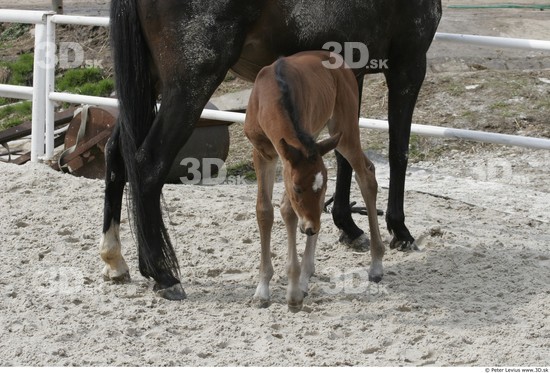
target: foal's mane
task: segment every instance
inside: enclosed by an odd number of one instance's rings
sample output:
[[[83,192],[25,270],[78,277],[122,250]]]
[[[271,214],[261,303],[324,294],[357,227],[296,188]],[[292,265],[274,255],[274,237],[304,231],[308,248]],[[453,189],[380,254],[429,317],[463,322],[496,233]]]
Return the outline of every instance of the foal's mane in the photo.
[[[296,106],[296,100],[290,85],[289,84],[286,62],[280,57],[275,64],[275,77],[279,87],[281,94],[280,102],[290,119],[293,125],[297,137],[301,144],[305,146],[308,158],[316,154],[316,144],[312,136],[305,132],[300,125],[300,112],[299,107]]]

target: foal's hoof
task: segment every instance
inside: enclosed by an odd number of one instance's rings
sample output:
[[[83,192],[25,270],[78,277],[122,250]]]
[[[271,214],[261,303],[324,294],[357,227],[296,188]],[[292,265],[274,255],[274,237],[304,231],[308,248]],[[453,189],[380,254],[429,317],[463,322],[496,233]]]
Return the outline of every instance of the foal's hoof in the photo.
[[[415,241],[409,242],[411,241],[401,241],[399,240],[395,237],[394,236],[390,244],[390,248],[393,249],[397,249],[397,250],[406,252],[407,251],[420,251],[420,249],[417,245]]]
[[[299,302],[293,303],[295,302],[289,302],[288,305],[288,310],[293,313],[297,313],[301,311],[303,307],[303,302]]]
[[[378,283],[382,280],[384,271],[382,261],[380,260],[373,259],[373,261],[372,261],[368,272],[369,276],[368,277],[370,282]]]
[[[344,232],[342,230],[339,240],[339,242],[344,244],[351,248],[353,251],[360,252],[368,252],[370,249],[370,241],[368,237],[363,232],[360,236],[353,240]]]
[[[372,282],[377,283],[381,282],[381,281],[383,277],[383,275],[372,275],[372,277],[369,273],[369,281]]]
[[[271,301],[269,299],[265,299],[253,298],[253,303],[254,307],[261,309],[263,309],[267,308],[271,305]]]
[[[179,301],[183,300],[187,298],[186,294],[180,282],[168,288],[162,288],[156,283],[153,289],[157,295],[165,299]]]

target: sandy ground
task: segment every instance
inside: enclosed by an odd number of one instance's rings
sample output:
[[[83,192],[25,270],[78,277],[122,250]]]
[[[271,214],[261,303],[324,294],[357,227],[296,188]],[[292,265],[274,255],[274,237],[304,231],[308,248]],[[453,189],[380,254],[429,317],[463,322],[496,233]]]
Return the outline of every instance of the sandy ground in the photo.
[[[316,262],[317,268],[303,312],[289,313],[284,300],[286,281],[284,270],[286,252],[284,227],[277,213],[273,236],[275,276],[272,282],[273,304],[267,309],[257,309],[251,301],[257,279],[260,248],[254,213],[255,185],[223,185],[211,187],[165,186],[165,195],[188,300],[174,303],[154,296],[151,283],[138,275],[135,247],[127,224],[123,225],[122,242],[134,281],[127,286],[102,282],[98,249],[102,204],[102,182],[61,175],[42,165],[17,166],[0,164],[0,177],[4,192],[0,196],[4,217],[0,222],[2,249],[0,253],[0,365],[413,365],[548,366],[550,362],[550,327],[548,323],[550,296],[550,193],[548,171],[550,160],[548,152],[504,149],[497,153],[450,154],[436,163],[421,163],[411,167],[407,183],[406,208],[409,225],[424,250],[410,254],[388,249],[385,262],[386,276],[378,286],[366,283],[366,269],[370,261],[368,254],[351,252],[337,242],[338,233],[325,213]],[[381,189],[379,207],[386,204],[388,169],[384,159],[375,157]],[[357,217],[362,227],[367,225],[366,217]],[[280,196],[282,184],[276,184],[276,196]],[[354,188],[353,199],[358,200],[360,193]]]
[[[0,365],[183,365],[202,366],[243,365],[498,366],[550,366],[550,327],[548,323],[550,296],[550,152],[494,147],[489,151],[474,146],[471,151],[449,151],[436,161],[412,164],[407,180],[406,205],[407,222],[423,251],[407,253],[388,249],[385,261],[386,276],[378,286],[366,283],[369,254],[352,252],[337,242],[338,234],[328,214],[324,215],[316,262],[317,271],[302,313],[288,313],[285,301],[286,238],[281,218],[277,213],[273,236],[275,276],[272,281],[273,303],[268,309],[257,309],[251,301],[256,284],[259,260],[259,242],[254,211],[256,185],[165,186],[171,234],[175,242],[188,298],[185,302],[170,302],[153,295],[152,284],[138,274],[135,245],[123,211],[122,243],[133,281],[123,286],[103,282],[98,247],[102,218],[103,183],[56,173],[43,165],[12,166],[0,163],[0,204],[3,214],[0,225]],[[478,34],[548,39],[548,12],[508,10],[498,19],[493,11],[446,11],[439,31],[452,32],[479,30]],[[516,67],[531,56],[519,53],[434,45],[432,56],[445,71],[460,70],[461,58],[508,61]],[[108,1],[65,1],[66,14],[108,15]],[[378,207],[383,209],[387,201],[388,167],[385,157],[370,154],[376,164],[380,188]],[[1,8],[48,9],[50,2],[32,0],[15,5],[10,1],[0,0]],[[367,227],[367,217],[357,217],[360,226]],[[360,192],[354,187],[352,200],[359,201]],[[275,195],[278,202],[282,186],[278,182]],[[474,4],[475,0],[455,1],[451,3]],[[383,228],[386,245],[389,237]]]

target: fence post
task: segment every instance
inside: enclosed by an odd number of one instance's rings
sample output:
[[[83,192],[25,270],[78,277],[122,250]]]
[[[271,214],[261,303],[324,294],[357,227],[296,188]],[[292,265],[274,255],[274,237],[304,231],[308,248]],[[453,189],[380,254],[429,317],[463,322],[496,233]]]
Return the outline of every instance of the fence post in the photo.
[[[51,92],[54,92],[55,88],[56,49],[56,26],[52,19],[53,13],[45,14],[46,18],[47,39],[46,43],[45,88],[45,140],[46,150],[45,159],[52,159],[54,152],[54,137],[55,115],[55,107],[54,103],[49,97]]]
[[[52,0],[52,10],[58,14],[63,14],[63,1],[61,0]]]
[[[46,23],[37,23],[35,26],[35,38],[34,55],[33,78],[32,119],[31,148],[31,162],[37,162],[39,158],[44,155],[45,116],[46,108],[46,99],[45,95],[46,85],[45,63],[46,53]]]

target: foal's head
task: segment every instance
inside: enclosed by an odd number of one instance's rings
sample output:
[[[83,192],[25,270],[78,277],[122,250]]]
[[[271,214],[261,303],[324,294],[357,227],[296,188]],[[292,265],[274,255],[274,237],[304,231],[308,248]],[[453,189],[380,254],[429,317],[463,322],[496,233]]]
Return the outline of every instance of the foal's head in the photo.
[[[281,139],[282,156],[284,164],[284,172],[283,177],[287,195],[296,214],[299,220],[299,227],[302,233],[309,235],[313,235],[318,233],[320,229],[320,219],[323,207],[327,183],[327,171],[322,158],[326,153],[336,148],[342,134],[336,134],[328,139],[318,142],[315,147],[307,152],[305,150],[297,148],[289,144],[283,139]]]

